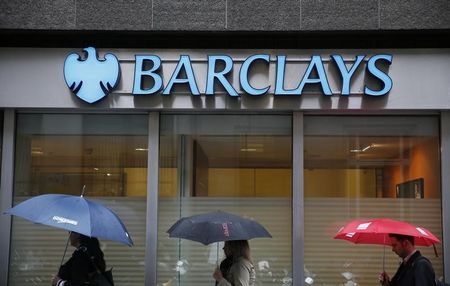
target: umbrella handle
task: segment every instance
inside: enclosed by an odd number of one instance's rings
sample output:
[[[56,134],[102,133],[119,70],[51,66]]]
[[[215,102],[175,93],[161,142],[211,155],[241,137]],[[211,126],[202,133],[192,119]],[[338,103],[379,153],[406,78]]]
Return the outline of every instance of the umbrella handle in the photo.
[[[382,271],[385,272],[385,258],[386,242],[386,236],[384,236],[383,239],[383,252],[382,267]]]
[[[217,251],[216,254],[216,266],[219,266],[219,242],[216,242],[216,247],[217,245],[216,249]]]
[[[67,239],[65,249],[61,260],[60,265],[58,269],[58,272],[63,263],[65,256],[65,255],[67,251],[68,246],[70,237],[70,233],[72,232],[69,232],[69,235]]]

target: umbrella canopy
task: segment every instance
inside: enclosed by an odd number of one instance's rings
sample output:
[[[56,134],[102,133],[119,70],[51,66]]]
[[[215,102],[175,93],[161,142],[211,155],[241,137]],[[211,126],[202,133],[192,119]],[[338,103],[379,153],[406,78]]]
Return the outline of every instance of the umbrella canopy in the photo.
[[[272,237],[268,231],[260,224],[254,220],[248,219],[229,213],[221,211],[216,211],[207,213],[181,218],[166,232],[169,233],[169,237],[181,238],[199,242],[205,245],[215,242],[237,240],[247,240],[259,237]]]
[[[378,219],[355,220],[349,223],[336,234],[334,238],[345,240],[358,244],[367,244],[390,245],[391,243],[389,236],[390,233],[410,236],[414,237],[415,245],[424,246],[430,246],[441,241],[429,231],[423,227],[417,227],[405,222],[384,218],[376,218]]]
[[[127,245],[132,246],[133,242],[126,228],[118,216],[108,208],[96,202],[86,199],[82,196],[76,196],[56,194],[47,194],[34,197],[19,204],[5,212],[7,214],[18,216],[33,222],[80,233],[92,237],[120,242]]]

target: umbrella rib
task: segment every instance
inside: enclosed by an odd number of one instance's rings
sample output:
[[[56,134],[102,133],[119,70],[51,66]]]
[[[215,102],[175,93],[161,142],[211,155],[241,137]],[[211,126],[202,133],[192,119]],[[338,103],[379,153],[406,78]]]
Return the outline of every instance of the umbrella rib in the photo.
[[[92,237],[93,231],[92,220],[91,215],[92,217],[92,213],[89,210],[90,210],[89,203],[87,200],[83,199],[83,202],[86,204],[87,208],[87,209],[89,212],[88,218],[89,220],[88,224],[90,232],[90,237]]]

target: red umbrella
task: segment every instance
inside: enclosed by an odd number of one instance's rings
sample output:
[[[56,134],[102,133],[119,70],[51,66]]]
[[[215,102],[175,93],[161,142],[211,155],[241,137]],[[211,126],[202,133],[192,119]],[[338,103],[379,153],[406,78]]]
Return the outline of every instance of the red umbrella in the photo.
[[[408,223],[385,218],[378,218],[374,219],[356,220],[349,223],[338,231],[334,238],[337,239],[347,240],[356,244],[366,244],[391,245],[391,241],[389,237],[390,233],[410,236],[414,237],[415,245],[424,246],[429,246],[433,245],[436,256],[438,256],[434,243],[440,243],[439,239],[424,227],[414,226]],[[385,250],[383,253],[383,269],[384,271]]]
[[[424,227],[414,226],[408,223],[385,218],[379,218],[375,219],[354,220],[338,231],[334,238],[337,239],[347,240],[356,244],[369,244],[390,245],[390,240],[388,235],[391,233],[405,235],[413,236],[414,238],[415,245],[422,246],[430,246],[440,242],[440,240]]]

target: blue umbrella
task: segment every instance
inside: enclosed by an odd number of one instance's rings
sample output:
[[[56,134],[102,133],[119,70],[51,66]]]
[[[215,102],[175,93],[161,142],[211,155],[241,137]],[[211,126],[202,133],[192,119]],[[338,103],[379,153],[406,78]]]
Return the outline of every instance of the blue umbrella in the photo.
[[[108,208],[96,202],[86,199],[82,196],[76,196],[57,194],[47,194],[34,197],[19,204],[5,212],[7,214],[18,216],[28,220],[32,222],[72,231],[92,237],[120,242],[127,245],[132,246],[133,242],[128,232],[119,217],[112,211]]]
[[[207,213],[181,218],[166,232],[169,233],[169,237],[181,238],[199,242],[205,245],[215,242],[237,240],[247,240],[259,237],[272,237],[268,231],[259,223],[253,220],[245,218],[229,213],[221,211],[216,211]]]

